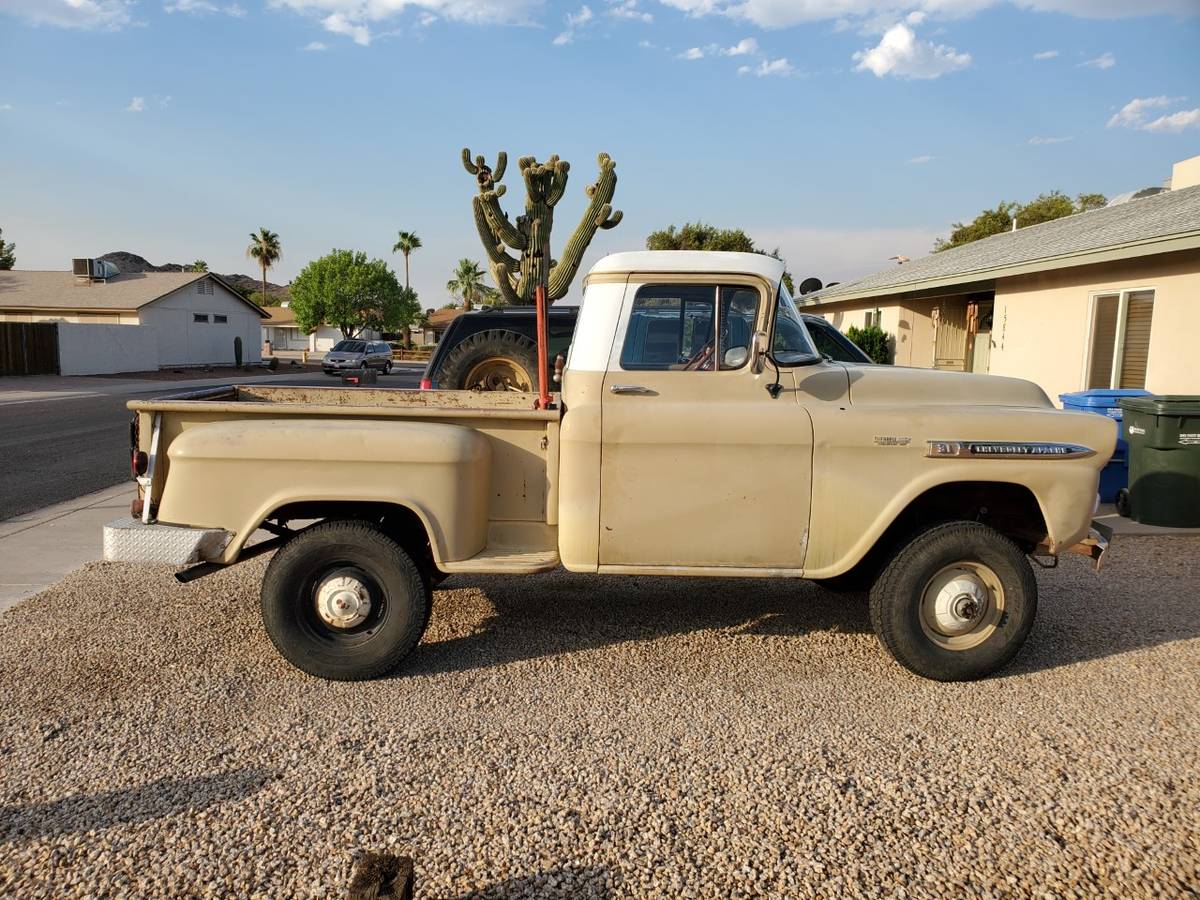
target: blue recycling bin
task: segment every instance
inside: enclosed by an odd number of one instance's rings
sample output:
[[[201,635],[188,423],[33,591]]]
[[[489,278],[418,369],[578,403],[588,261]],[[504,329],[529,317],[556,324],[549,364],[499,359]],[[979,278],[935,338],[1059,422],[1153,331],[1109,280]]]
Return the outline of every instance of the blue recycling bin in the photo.
[[[1092,389],[1090,390],[1060,394],[1059,398],[1065,410],[1088,412],[1108,416],[1120,423],[1122,419],[1121,398],[1142,397],[1151,396],[1151,392],[1143,389]],[[1119,433],[1115,450],[1110,460],[1102,472],[1100,482],[1100,494],[1102,502],[1114,502],[1117,492],[1128,485],[1128,446],[1121,429]]]

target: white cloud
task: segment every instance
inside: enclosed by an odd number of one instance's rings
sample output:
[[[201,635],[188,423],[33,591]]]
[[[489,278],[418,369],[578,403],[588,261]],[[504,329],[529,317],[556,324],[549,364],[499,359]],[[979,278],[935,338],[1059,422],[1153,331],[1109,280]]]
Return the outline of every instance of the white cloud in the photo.
[[[918,155],[907,160],[907,164],[924,164],[932,161],[936,158],[931,155]]]
[[[1059,50],[1048,50],[1039,52],[1033,54],[1033,59],[1038,61],[1053,59],[1059,56]]]
[[[567,28],[553,39],[553,44],[559,46],[571,43],[574,39],[576,32],[594,20],[595,16],[589,6],[583,5],[577,13],[569,14],[565,17]]]
[[[89,29],[117,29],[133,23],[132,11],[134,4],[129,0],[3,0],[0,4],[0,12],[15,15],[35,25],[47,25],[59,27]]]
[[[1171,98],[1167,96],[1152,97],[1132,99],[1108,120],[1107,127],[1116,127],[1139,128],[1144,127],[1151,111],[1167,107],[1184,98]]]
[[[352,38],[355,43],[364,46],[369,46],[371,39],[371,34],[368,26],[351,20],[341,13],[332,13],[322,20],[323,27],[331,33],[344,35]]]
[[[639,8],[639,0],[605,0],[610,5],[604,14],[610,17],[651,23],[654,15]]]
[[[0,111],[11,111],[13,108],[12,104],[8,103],[0,104]]]
[[[787,76],[794,73],[794,68],[787,58],[779,58],[774,60],[763,60],[757,67],[743,66],[738,69],[738,75],[753,75],[757,77],[778,76]]]
[[[267,0],[267,6],[274,8],[286,8],[305,15],[320,17],[338,14],[348,23],[368,26],[393,19],[410,10],[417,14],[429,13],[446,20],[471,24],[531,24],[534,20],[534,14],[543,8],[545,0]]]
[[[236,18],[241,18],[247,15],[246,10],[237,3],[221,6],[209,0],[172,0],[163,4],[164,11],[168,13],[182,13],[198,15],[205,15],[217,13],[223,13]]]
[[[145,101],[144,97],[138,96],[134,96],[131,100],[129,104],[125,109],[126,112],[140,113],[144,111],[145,107]]]
[[[1097,57],[1078,64],[1082,67],[1090,67],[1097,68],[1102,70],[1111,68],[1116,65],[1116,60],[1114,55],[1110,52],[1106,52]]]
[[[1142,126],[1143,130],[1153,132],[1179,133],[1190,127],[1200,127],[1200,108],[1195,108],[1188,110],[1184,110],[1160,117]]]
[[[431,26],[439,20],[438,16],[429,12],[425,12],[420,15],[417,23],[419,27],[426,28]]]
[[[1029,139],[1028,143],[1035,146],[1060,144],[1072,141],[1074,137],[1066,136],[1055,137],[1053,136],[1034,136]]]
[[[679,54],[678,53],[678,58],[686,60],[699,60],[704,58],[705,52],[701,47],[693,47]]]
[[[736,44],[720,51],[722,55],[733,57],[747,55],[756,55],[759,51],[759,47],[755,38],[744,38]]]
[[[718,15],[748,21],[767,29],[785,28],[808,22],[880,18],[890,24],[897,23],[908,9],[908,25],[920,25],[926,15],[945,18],[965,18],[990,7],[1010,4],[1030,11],[1059,13],[1086,18],[1115,18],[1162,14],[1194,17],[1200,10],[1194,0],[907,0],[763,0],[659,0],[664,4],[692,16]]]
[[[237,3],[233,3],[226,7],[225,7],[224,11],[229,15],[236,18],[243,18],[247,15],[247,11]]]
[[[870,71],[878,77],[892,76],[911,79],[930,79],[965,68],[971,63],[970,53],[959,53],[954,48],[919,40],[913,30],[903,24],[896,24],[885,33],[876,47],[855,53],[853,57],[857,62],[856,71]]]
[[[327,50],[327,45],[318,41],[312,41],[301,49],[311,52],[318,52]]]

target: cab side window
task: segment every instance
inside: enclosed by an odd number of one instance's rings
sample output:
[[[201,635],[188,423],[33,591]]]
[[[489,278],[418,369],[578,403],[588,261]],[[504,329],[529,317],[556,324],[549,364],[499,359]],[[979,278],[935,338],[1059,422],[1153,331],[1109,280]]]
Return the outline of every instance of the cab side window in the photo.
[[[621,357],[621,368],[627,370],[647,370],[708,371],[739,368],[747,362],[758,310],[759,292],[752,287],[709,285],[645,285],[638,290],[631,313]]]

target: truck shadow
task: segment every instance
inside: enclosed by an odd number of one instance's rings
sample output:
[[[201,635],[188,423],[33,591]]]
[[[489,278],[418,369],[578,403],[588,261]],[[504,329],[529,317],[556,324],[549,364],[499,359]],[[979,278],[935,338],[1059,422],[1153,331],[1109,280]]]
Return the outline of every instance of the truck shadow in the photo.
[[[454,594],[436,592],[431,631],[397,676],[464,671],[629,642],[651,640],[701,631],[731,630],[740,635],[799,636],[813,632],[870,633],[865,595],[836,595],[810,583],[792,579],[774,580],[581,575],[560,570],[540,576],[457,576],[443,584],[447,593],[473,587],[483,593],[492,608],[468,623],[455,622]],[[454,634],[439,639],[440,625],[447,623]]]
[[[76,794],[56,800],[0,807],[0,843],[16,843],[67,833],[78,833],[151,820],[183,812],[201,810],[222,802],[241,799],[256,793],[276,776],[259,769],[248,768],[191,778],[161,778],[137,786],[90,794]]]

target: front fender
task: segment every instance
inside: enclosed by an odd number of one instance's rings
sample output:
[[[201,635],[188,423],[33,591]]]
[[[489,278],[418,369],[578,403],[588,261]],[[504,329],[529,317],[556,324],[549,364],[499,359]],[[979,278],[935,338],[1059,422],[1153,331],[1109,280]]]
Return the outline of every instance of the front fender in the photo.
[[[272,512],[288,504],[306,501],[357,501],[394,504],[412,510],[425,525],[436,562],[468,559],[486,546],[492,450],[487,438],[472,429],[452,424],[382,420],[254,419],[210,423],[186,429],[169,444],[167,475],[158,509],[158,521],[195,527],[222,528],[234,534],[221,561],[234,563],[247,539]]]

